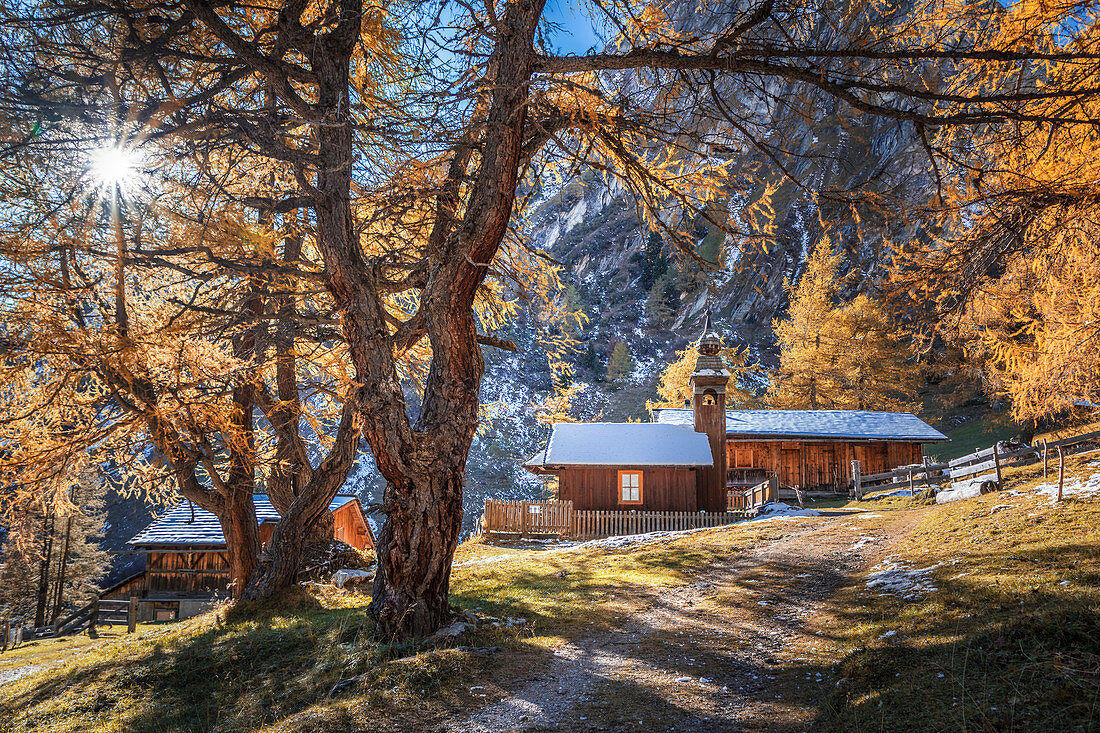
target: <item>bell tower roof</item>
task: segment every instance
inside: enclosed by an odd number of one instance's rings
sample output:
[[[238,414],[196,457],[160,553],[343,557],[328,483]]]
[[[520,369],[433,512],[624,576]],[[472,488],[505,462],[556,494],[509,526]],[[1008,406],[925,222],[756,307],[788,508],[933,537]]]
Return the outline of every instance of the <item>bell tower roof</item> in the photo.
[[[730,376],[720,355],[722,344],[721,338],[713,328],[709,312],[706,316],[698,343],[698,355],[694,370],[695,375],[705,374]]]

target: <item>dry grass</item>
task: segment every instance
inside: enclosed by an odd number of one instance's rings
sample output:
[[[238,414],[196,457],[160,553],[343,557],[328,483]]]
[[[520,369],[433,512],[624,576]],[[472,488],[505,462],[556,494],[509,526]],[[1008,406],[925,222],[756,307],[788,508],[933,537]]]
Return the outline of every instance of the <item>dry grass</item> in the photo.
[[[841,655],[839,685],[826,706],[821,727],[834,730],[947,730],[1088,731],[1100,726],[1100,500],[1070,499],[1054,507],[1048,497],[1031,493],[1009,497],[1012,490],[1026,490],[1041,482],[1037,466],[1006,472],[1006,491],[942,507],[928,513],[912,535],[896,551],[911,568],[934,568],[928,576],[936,590],[908,600],[857,586],[838,597],[831,612],[832,645],[826,653]],[[1100,468],[1085,465],[1085,457],[1069,461],[1070,474],[1087,474]]]

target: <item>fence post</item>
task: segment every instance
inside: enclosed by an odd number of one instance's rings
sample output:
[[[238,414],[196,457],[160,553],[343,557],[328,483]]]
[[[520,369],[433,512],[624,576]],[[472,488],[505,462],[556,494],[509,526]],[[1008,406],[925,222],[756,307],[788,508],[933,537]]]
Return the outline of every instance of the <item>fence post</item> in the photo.
[[[1063,497],[1064,473],[1064,458],[1062,446],[1057,446],[1059,461],[1059,479],[1058,486],[1057,501],[1060,503]]]
[[[127,622],[127,633],[134,633],[136,629],[138,601],[136,597],[132,596],[129,599]]]
[[[910,468],[908,472],[908,479],[910,495],[911,497],[915,497],[914,480],[914,471]]]
[[[1044,437],[1043,442],[1043,449],[1042,453],[1043,463],[1043,476],[1044,480],[1048,477],[1048,448],[1047,441]]]
[[[526,536],[528,528],[528,501],[522,501],[520,509],[521,513],[521,537]]]
[[[98,600],[92,602],[92,607],[89,618],[88,633],[89,637],[96,637],[95,627],[98,619],[99,605]]]
[[[862,499],[860,464],[858,460],[852,460],[851,464],[852,468],[853,492],[854,498],[858,501]]]
[[[999,448],[999,441],[994,443],[993,449],[993,453],[995,468],[995,480],[998,490],[1000,490],[1002,481]]]
[[[11,628],[11,624],[10,620],[5,622],[3,633],[2,646],[0,646],[0,652],[6,652],[8,647],[9,640]]]

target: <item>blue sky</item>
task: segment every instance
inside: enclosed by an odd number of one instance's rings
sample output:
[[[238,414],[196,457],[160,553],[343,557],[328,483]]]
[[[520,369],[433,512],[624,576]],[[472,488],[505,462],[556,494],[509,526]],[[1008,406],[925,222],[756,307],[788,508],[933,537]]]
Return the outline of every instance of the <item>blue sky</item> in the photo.
[[[558,26],[550,35],[550,42],[558,52],[564,54],[584,54],[593,47],[600,48],[603,44],[598,35],[594,21],[588,11],[587,3],[582,0],[548,0],[544,9],[543,18]]]

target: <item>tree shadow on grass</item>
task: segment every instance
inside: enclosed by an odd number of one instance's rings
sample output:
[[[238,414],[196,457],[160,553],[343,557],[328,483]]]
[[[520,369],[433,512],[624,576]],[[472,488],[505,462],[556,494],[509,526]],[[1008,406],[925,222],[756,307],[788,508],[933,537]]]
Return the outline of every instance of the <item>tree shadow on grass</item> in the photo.
[[[370,626],[362,609],[329,609],[298,601],[287,604],[291,607],[246,606],[226,613],[223,620],[194,633],[167,630],[150,639],[132,639],[27,681],[6,701],[17,714],[12,722],[17,729],[90,728],[110,720],[121,730],[252,730],[294,712],[323,696],[343,675],[354,674],[386,657],[386,650],[366,641]],[[361,652],[345,651],[345,646],[356,647]]]
[[[908,600],[889,595],[849,596],[850,605],[837,604],[832,610],[837,622],[836,642],[849,642],[842,630],[874,623],[883,631],[869,644],[852,649],[839,662],[840,687],[828,700],[819,723],[822,729],[841,730],[872,726],[890,730],[939,730],[1090,731],[1100,729],[1100,610],[1095,597],[1098,549],[1091,545],[1067,542],[1039,548],[978,552],[965,556],[967,567],[994,568],[1010,577],[1005,582],[989,582],[956,566],[937,569],[936,590]],[[1073,570],[1078,588],[1090,588],[1084,594],[1070,587],[1032,580],[1031,570]]]

